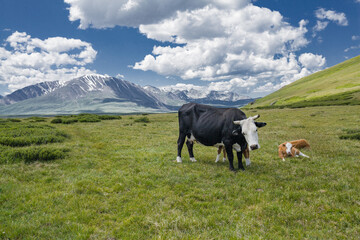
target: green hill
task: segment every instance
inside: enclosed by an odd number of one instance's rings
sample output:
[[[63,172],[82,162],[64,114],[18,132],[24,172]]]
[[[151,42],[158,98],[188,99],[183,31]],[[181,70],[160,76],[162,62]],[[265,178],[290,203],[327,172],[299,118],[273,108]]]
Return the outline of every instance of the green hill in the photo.
[[[284,87],[273,93],[268,95],[263,98],[256,100],[254,104],[246,106],[246,108],[275,108],[290,107],[294,108],[299,107],[337,105],[356,105],[360,104],[360,55],[339,64],[319,72],[313,74],[298,80]]]

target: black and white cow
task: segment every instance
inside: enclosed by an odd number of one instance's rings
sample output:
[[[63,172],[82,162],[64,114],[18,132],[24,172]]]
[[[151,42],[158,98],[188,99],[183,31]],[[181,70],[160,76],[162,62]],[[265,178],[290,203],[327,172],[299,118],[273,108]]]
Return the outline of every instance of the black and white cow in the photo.
[[[187,137],[186,143],[188,148],[190,159],[191,161],[195,162],[193,151],[194,140],[206,146],[224,146],[227,153],[230,166],[230,170],[234,170],[233,161],[233,148],[237,151],[238,163],[238,168],[244,170],[244,167],[242,163],[242,152],[247,148],[250,150],[254,150],[260,148],[258,141],[257,128],[265,126],[267,123],[255,122],[259,115],[247,118],[245,114],[240,110],[236,108],[216,108],[211,106],[194,103],[184,104],[178,111],[179,125],[178,151],[177,162],[182,162],[181,155],[182,148]]]

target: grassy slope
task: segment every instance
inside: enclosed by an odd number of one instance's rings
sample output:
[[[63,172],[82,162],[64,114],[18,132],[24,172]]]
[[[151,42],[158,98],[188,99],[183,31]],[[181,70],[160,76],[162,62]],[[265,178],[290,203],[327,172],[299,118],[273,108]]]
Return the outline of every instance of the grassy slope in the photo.
[[[360,55],[335,66],[311,75],[296,81],[265,97],[256,101],[254,105],[249,107],[268,107],[291,106],[298,107],[316,105],[332,105],[355,104],[360,104]]]
[[[248,110],[247,115],[261,114],[261,120],[268,122],[267,126],[259,130],[261,148],[251,153],[252,165],[243,172],[234,173],[228,170],[228,163],[215,163],[216,149],[198,145],[194,147],[197,163],[190,163],[186,148],[183,149],[183,164],[175,163],[178,126],[176,114],[163,114],[149,115],[150,123],[133,123],[139,116],[124,116],[122,120],[106,121],[95,123],[77,123],[69,125],[56,125],[57,128],[70,134],[70,139],[57,145],[71,149],[67,158],[48,162],[0,164],[0,238],[21,239],[198,239],[233,239],[237,238],[260,239],[353,239],[360,235],[360,142],[355,140],[340,140],[338,136],[344,133],[343,129],[359,129],[360,106],[344,106],[340,107],[320,107],[297,109]],[[277,157],[277,145],[283,141],[304,138],[310,142],[312,149],[303,151],[312,159],[293,158],[283,162]]]

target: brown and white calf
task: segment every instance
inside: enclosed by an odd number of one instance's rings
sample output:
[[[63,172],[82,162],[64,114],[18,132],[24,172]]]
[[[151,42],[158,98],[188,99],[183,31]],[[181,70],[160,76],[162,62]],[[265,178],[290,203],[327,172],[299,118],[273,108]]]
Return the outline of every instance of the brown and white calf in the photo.
[[[220,159],[221,153],[223,150],[223,162],[227,161],[226,160],[226,151],[224,147],[225,146],[219,146],[218,149],[218,154],[216,159],[215,162],[218,162]],[[245,158],[246,164],[246,166],[249,166],[251,163],[249,155],[249,150],[247,147],[242,153]]]
[[[306,155],[299,151],[301,150],[298,149],[309,148],[310,148],[310,146],[308,142],[304,139],[299,139],[301,140],[295,140],[283,143],[278,146],[278,153],[281,160],[285,161],[285,157],[298,157],[300,156],[308,158],[310,157]]]

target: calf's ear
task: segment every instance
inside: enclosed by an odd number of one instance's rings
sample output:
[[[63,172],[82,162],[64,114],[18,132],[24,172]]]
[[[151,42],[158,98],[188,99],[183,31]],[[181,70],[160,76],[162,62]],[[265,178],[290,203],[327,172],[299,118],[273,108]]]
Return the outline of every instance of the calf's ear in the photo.
[[[265,122],[255,122],[255,125],[259,128],[263,127],[267,125]]]

